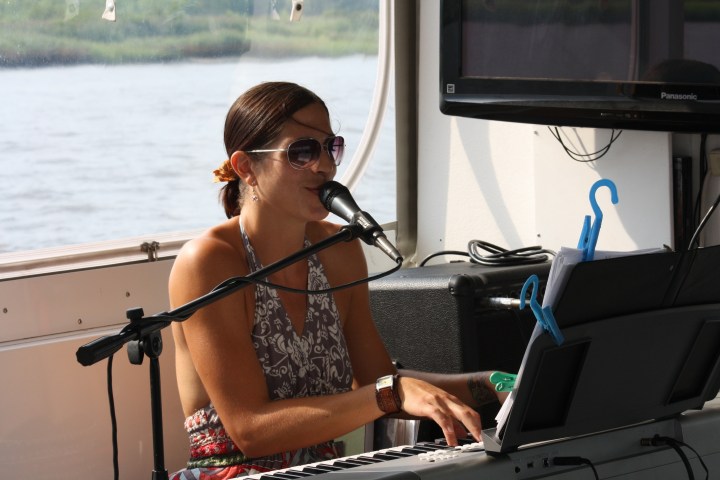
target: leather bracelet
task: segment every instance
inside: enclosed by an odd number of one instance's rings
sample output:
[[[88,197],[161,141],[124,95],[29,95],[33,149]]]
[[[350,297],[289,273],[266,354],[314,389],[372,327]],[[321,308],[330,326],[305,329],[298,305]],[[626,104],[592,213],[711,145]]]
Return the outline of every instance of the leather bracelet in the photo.
[[[398,375],[387,375],[379,378],[376,382],[376,399],[379,409],[386,413],[396,413],[402,410],[402,403],[398,392],[397,385]]]

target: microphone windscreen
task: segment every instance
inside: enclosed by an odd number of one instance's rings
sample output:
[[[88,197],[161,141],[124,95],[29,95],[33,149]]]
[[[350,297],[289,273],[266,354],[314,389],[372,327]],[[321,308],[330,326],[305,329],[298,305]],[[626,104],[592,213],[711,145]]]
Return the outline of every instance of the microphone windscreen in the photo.
[[[335,197],[345,191],[349,193],[348,189],[341,184],[335,181],[330,181],[321,186],[319,196],[321,201],[327,210],[332,211],[332,203]]]
[[[321,201],[327,210],[343,219],[349,223],[351,223],[355,214],[361,210],[354,200],[349,190],[343,185],[334,181],[330,181],[321,186],[319,197]]]

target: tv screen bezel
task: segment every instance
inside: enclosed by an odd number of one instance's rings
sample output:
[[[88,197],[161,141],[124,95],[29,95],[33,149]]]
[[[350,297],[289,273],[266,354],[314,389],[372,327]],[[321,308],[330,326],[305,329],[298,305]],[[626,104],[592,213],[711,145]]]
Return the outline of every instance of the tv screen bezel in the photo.
[[[517,78],[490,78],[462,76],[462,2],[458,0],[440,0],[440,111],[446,115],[512,122],[558,126],[679,132],[720,132],[720,100],[660,100],[663,91],[681,95],[699,93],[720,99],[720,86],[619,81],[548,80]]]

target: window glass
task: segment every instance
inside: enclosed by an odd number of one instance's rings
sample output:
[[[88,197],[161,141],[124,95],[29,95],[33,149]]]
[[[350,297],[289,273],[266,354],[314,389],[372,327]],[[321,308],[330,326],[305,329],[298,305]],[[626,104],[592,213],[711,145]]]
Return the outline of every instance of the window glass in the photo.
[[[0,185],[0,253],[205,228],[225,219],[217,197],[221,185],[213,182],[212,172],[225,158],[222,123],[232,101],[247,88],[262,81],[282,80],[295,81],[318,93],[327,102],[335,129],[346,138],[347,154],[336,179],[350,166],[367,121],[375,86],[378,51],[378,0],[305,0],[299,21],[291,21],[292,1],[212,0],[183,0],[165,1],[117,0],[111,13],[103,0],[36,0],[32,2],[11,0],[0,3],[0,81],[3,103],[0,113]],[[395,220],[393,118],[386,113],[383,132],[355,200],[381,222]],[[367,181],[387,187],[363,187]],[[115,22],[101,18],[115,15]]]

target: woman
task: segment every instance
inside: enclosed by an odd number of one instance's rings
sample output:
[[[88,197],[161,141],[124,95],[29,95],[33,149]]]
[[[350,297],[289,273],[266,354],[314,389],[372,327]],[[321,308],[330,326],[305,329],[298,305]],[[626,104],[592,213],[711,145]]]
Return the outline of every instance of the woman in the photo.
[[[187,470],[176,473],[175,478],[227,478],[327,459],[344,455],[332,440],[384,415],[397,413],[434,419],[451,445],[468,432],[478,439],[481,429],[479,416],[472,407],[497,399],[486,374],[447,376],[405,372],[398,378],[390,376],[397,373],[372,322],[366,284],[327,294],[302,294],[256,285],[238,291],[196,312],[190,319],[173,325],[178,386],[192,448]],[[215,173],[218,180],[227,182],[221,194],[228,219],[185,245],[176,260],[168,283],[173,309],[206,293],[227,278],[246,275],[334,234],[341,227],[322,220],[329,214],[319,199],[319,187],[334,177],[344,149],[344,140],[333,133],[325,104],[315,94],[293,83],[262,83],[238,97],[226,117],[225,140],[228,159]],[[301,290],[321,290],[367,277],[367,268],[359,241],[342,242],[267,277],[267,282]]]

